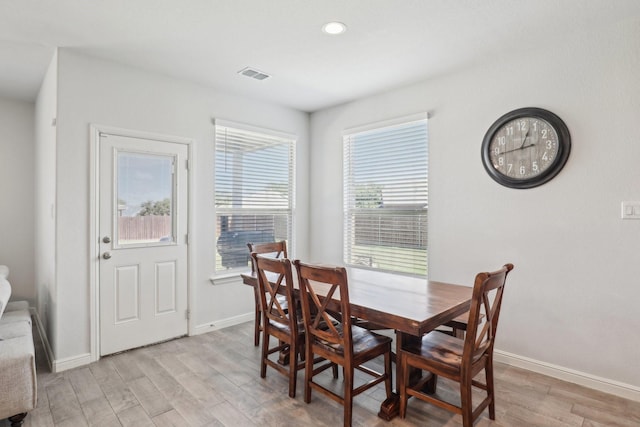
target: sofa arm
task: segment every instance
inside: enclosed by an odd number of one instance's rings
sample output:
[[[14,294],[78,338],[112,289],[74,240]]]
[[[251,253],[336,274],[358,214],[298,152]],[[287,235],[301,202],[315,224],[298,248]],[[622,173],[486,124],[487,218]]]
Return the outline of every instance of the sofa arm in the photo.
[[[35,408],[37,399],[35,357],[32,334],[0,341],[0,420],[5,418],[29,411]]]

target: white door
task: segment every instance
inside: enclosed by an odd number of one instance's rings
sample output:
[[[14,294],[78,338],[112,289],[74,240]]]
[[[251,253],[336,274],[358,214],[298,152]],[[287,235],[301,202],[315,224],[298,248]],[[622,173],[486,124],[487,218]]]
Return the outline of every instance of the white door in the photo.
[[[105,355],[188,334],[187,272],[188,146],[184,144],[105,134],[100,134],[99,147],[99,296],[100,354]]]

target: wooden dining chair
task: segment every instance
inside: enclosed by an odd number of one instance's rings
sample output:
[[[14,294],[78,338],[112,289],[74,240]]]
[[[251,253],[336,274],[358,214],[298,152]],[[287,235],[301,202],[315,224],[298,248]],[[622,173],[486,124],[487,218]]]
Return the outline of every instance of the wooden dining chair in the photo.
[[[400,391],[400,417],[405,418],[408,398],[412,396],[463,416],[463,427],[470,427],[488,406],[490,419],[495,420],[495,399],[493,373],[493,355],[494,343],[507,274],[513,269],[513,264],[506,264],[499,270],[491,273],[483,272],[476,275],[473,290],[471,306],[469,314],[467,332],[464,339],[435,332],[427,334],[414,344],[408,344],[399,351],[398,358],[402,374],[398,380],[398,387]],[[432,379],[429,375],[413,384],[409,384],[409,368],[416,368],[458,382],[460,388],[461,404],[458,406],[423,392],[425,384]],[[486,396],[474,409],[472,403],[472,386],[486,391]],[[485,383],[474,379],[483,368],[485,372]]]
[[[286,241],[284,241],[261,243],[247,243],[249,253],[256,253],[260,255],[268,255],[277,259],[288,258]],[[254,295],[255,300],[254,313],[254,346],[258,346],[260,342],[260,336],[262,329],[261,323],[262,321],[262,317],[260,311],[259,294],[255,288]],[[252,259],[251,265],[253,274],[256,272],[255,266]],[[286,299],[281,296],[281,303],[286,303]]]
[[[260,376],[265,379],[267,366],[271,367],[289,378],[289,396],[295,398],[297,371],[305,367],[304,358],[300,357],[304,349],[304,330],[301,319],[296,313],[296,310],[288,310],[287,307],[295,307],[294,298],[291,263],[287,258],[277,259],[261,256],[254,252],[252,252],[252,261],[255,266],[258,279],[258,291],[261,310],[263,335]],[[277,360],[272,360],[269,356],[275,353],[279,354],[288,351],[288,367],[284,366]],[[283,278],[283,280],[271,281],[268,275]],[[270,336],[277,340],[277,345],[271,346]],[[281,302],[283,289],[286,305]]]
[[[295,260],[304,324],[306,330],[305,347],[307,361],[313,360],[316,355],[324,358],[326,362],[318,364],[307,363],[305,371],[305,402],[310,403],[312,389],[318,391],[344,406],[344,426],[351,426],[353,403],[353,397],[382,382],[385,383],[387,399],[391,396],[392,379],[391,360],[391,339],[387,337],[353,325],[350,308],[347,276],[346,269],[339,267],[314,266]],[[315,381],[314,377],[330,367],[334,367],[342,365],[344,374],[343,393],[341,395]],[[380,373],[362,364],[379,356],[384,356],[384,372]],[[354,383],[355,369],[365,373],[374,378],[356,387]]]

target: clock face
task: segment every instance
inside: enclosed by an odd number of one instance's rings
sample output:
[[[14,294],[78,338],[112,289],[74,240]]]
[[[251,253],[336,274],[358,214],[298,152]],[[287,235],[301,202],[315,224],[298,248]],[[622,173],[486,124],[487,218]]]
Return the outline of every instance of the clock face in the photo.
[[[494,135],[489,145],[491,164],[497,172],[507,177],[518,180],[527,179],[541,174],[549,168],[557,157],[559,148],[557,131],[545,120],[531,117],[524,117],[509,121],[501,127]]]
[[[483,142],[482,154],[485,168],[491,177],[502,185],[514,188],[530,188],[543,184],[555,176],[565,164],[570,150],[570,139],[568,130],[562,121],[552,113],[538,108],[525,108],[508,113],[496,121],[487,133]]]

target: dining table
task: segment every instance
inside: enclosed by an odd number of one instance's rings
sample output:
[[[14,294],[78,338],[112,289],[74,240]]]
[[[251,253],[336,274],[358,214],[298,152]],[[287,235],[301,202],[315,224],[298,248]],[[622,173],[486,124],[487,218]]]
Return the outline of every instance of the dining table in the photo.
[[[396,354],[410,341],[420,340],[422,336],[468,312],[471,304],[472,288],[469,286],[365,269],[348,267],[347,270],[348,286],[351,316],[374,325],[373,329],[387,329],[395,331],[395,340]],[[383,402],[378,416],[389,421],[399,413],[399,395],[397,390],[392,396]],[[242,282],[246,285],[257,287],[259,282],[254,271],[241,274]],[[396,383],[401,374],[401,363],[396,363]],[[296,282],[293,289],[297,289]],[[298,279],[294,276],[294,282]]]

